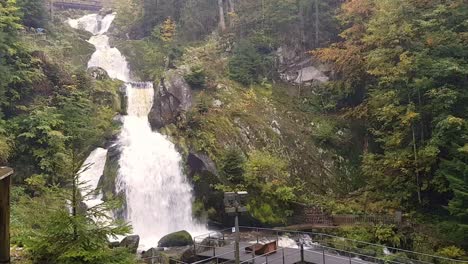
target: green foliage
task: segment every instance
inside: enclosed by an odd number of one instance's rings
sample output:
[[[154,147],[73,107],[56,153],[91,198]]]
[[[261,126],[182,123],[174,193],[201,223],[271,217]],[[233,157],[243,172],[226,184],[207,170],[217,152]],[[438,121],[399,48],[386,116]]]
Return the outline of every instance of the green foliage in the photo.
[[[224,177],[231,183],[235,184],[239,184],[243,182],[244,167],[245,161],[245,157],[243,153],[239,148],[229,147],[223,154],[220,163],[220,174]]]
[[[163,75],[166,64],[166,58],[165,60],[166,52],[161,45],[155,45],[152,41],[148,40],[134,40],[130,41],[120,42],[116,45],[121,52],[125,55],[136,75],[145,80],[151,80],[158,82]]]
[[[290,181],[290,176],[287,169],[288,165],[285,161],[267,152],[261,151],[255,151],[250,153],[247,161],[245,164],[245,170],[244,177],[245,185],[250,193],[256,194],[249,202],[249,210],[253,216],[266,223],[272,223],[285,222],[287,217],[291,214],[288,208],[288,203],[293,201],[296,198],[294,190]]]
[[[206,84],[206,74],[203,68],[204,67],[197,66],[193,67],[192,66],[190,73],[185,76],[185,79],[192,89],[201,89],[205,88]]]
[[[5,164],[9,157],[10,157],[12,150],[12,145],[13,143],[11,139],[9,138],[7,133],[5,129],[5,125],[3,121],[0,121],[0,163],[1,163]]]
[[[271,44],[288,44],[297,45],[299,42],[303,47],[308,48],[316,47],[316,42],[321,46],[336,38],[338,26],[338,24],[333,14],[336,7],[340,5],[342,1],[332,0],[318,1],[318,11],[315,5],[315,1],[305,0],[294,1],[286,0],[273,0],[267,1],[253,0],[251,1],[239,1],[236,13],[236,22],[234,26],[231,30],[243,37],[261,32],[272,40]],[[318,39],[316,39],[316,15],[318,15],[318,26],[319,30]]]
[[[364,132],[368,138],[363,157],[361,169],[367,178],[366,185],[374,189],[376,199],[395,201],[408,210],[413,209],[446,208],[459,221],[466,221],[467,194],[467,156],[463,150],[467,139],[466,114],[467,83],[464,77],[468,73],[466,31],[466,20],[468,9],[461,0],[445,3],[421,1],[385,0],[379,1],[359,0],[345,3],[339,16],[346,28],[341,34],[343,41],[314,53],[325,61],[332,62],[341,80],[331,83],[337,99],[337,110],[346,111],[348,117],[365,124]]]
[[[44,28],[47,24],[48,14],[45,7],[45,0],[18,0],[17,3],[20,8],[22,15],[23,24],[28,27],[39,28]]]
[[[390,225],[379,224],[375,225],[354,227],[342,227],[340,230],[341,234],[347,238],[351,239],[355,241],[360,241],[372,243],[394,247],[401,247],[404,241],[404,236],[402,232],[394,225]],[[350,246],[354,248],[361,248],[367,245],[350,241],[347,241],[345,246],[342,241],[334,240],[334,244],[343,248],[346,248],[346,246]],[[379,249],[372,249],[372,247],[368,247],[368,248],[372,254],[378,253],[379,254],[384,254]]]
[[[33,160],[33,164],[37,164],[37,171],[50,176],[50,181],[56,184],[60,182],[60,177],[69,162],[66,152],[66,145],[67,137],[59,129],[63,124],[62,117],[55,107],[42,107],[33,110],[29,115],[19,117],[14,124],[14,134],[18,135],[16,144],[17,154],[24,157],[30,156]]]
[[[449,247],[442,248],[437,251],[437,254],[441,256],[453,259],[458,259],[463,256],[465,255],[465,251],[455,246],[447,246]]]
[[[75,185],[71,190],[67,190],[55,187],[46,187],[44,178],[38,177],[33,177],[27,180],[28,186],[35,194],[31,197],[25,194],[19,189],[15,189],[13,198],[12,217],[12,242],[25,247],[28,254],[34,263],[66,263],[70,264],[77,263],[120,263],[125,264],[135,263],[131,253],[123,249],[113,249],[109,248],[108,238],[126,234],[130,231],[129,227],[121,222],[113,220],[109,215],[112,210],[116,208],[117,203],[110,201],[88,208],[78,208],[80,203],[92,198],[93,193],[85,188],[81,189],[82,184]],[[80,190],[84,190],[85,196],[79,196]],[[77,175],[72,181],[77,182]],[[70,213],[70,205],[73,213]]]
[[[183,39],[192,40],[202,40],[206,36],[214,31],[217,27],[218,23],[216,15],[218,11],[217,6],[217,0],[187,0],[184,5],[181,11],[181,17],[179,22],[181,25],[181,35]]]
[[[233,80],[237,81],[244,85],[250,85],[258,81],[259,76],[258,67],[261,61],[260,55],[255,48],[253,44],[247,41],[242,41],[236,47],[232,56],[229,61],[229,77]]]

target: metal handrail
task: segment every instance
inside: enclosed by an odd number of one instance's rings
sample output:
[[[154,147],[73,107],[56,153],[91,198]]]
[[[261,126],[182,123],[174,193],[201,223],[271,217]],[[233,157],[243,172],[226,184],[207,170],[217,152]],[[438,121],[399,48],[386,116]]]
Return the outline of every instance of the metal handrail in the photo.
[[[268,255],[270,255],[273,253],[277,252],[281,250],[283,254],[282,255],[281,257],[278,257],[271,260],[270,261],[276,260],[284,257],[287,256],[293,255],[299,253],[297,252],[298,250],[300,254],[301,249],[297,249],[297,251],[293,253],[290,253],[286,255],[284,255],[284,248],[280,248],[278,249],[277,249],[268,253],[266,253],[262,255],[257,256],[253,258],[248,259],[240,263],[240,264],[244,263],[248,263],[248,262],[256,259],[259,258],[265,257],[267,261],[266,262],[262,262],[261,264],[266,263],[268,263]],[[254,262],[256,263],[255,260]]]
[[[393,260],[389,260],[378,257],[367,255],[355,252],[344,250],[339,249],[331,247],[323,246],[319,246],[322,250],[322,252],[304,249],[304,251],[314,253],[320,254],[324,254],[326,256],[337,258],[342,257],[340,258],[344,257],[340,255],[335,255],[325,254],[325,253],[324,249],[333,250],[337,251],[341,253],[347,253],[350,255],[352,255],[360,257],[364,257],[382,261],[386,263],[390,263],[403,264],[405,263]],[[433,263],[419,260],[409,259],[404,259],[407,260],[416,261],[422,263],[431,264]],[[355,263],[358,260],[354,260]],[[366,263],[368,262],[364,262],[362,263]],[[350,257],[351,256],[347,257],[350,258]],[[361,260],[364,261],[366,260]]]
[[[202,260],[192,263],[193,264],[197,264],[202,263],[207,261],[211,261],[212,260],[217,259],[222,256],[230,254],[235,253],[235,249],[234,251],[227,252],[220,255],[216,255],[216,256],[206,259]]]
[[[327,234],[323,233],[309,232],[305,232],[293,230],[288,230],[265,228],[250,227],[244,226],[240,226],[240,229],[245,229],[259,231],[272,231],[278,233],[280,232],[285,233],[308,234],[306,235],[320,236],[322,239],[322,243],[324,237],[340,239],[346,241],[365,245],[378,247],[383,249],[386,248],[398,252],[412,254],[417,256],[421,256],[426,257],[447,261],[451,261],[455,263],[468,263],[468,261],[452,259],[440,256],[423,253],[392,247],[362,241],[341,237]],[[421,263],[429,263],[422,260],[411,258],[404,256],[400,256],[406,260],[417,261]],[[227,228],[216,232],[211,232],[208,234],[217,234],[225,232],[232,229],[231,228]],[[337,248],[329,247],[331,249],[345,252],[346,251]],[[366,256],[356,252],[350,252],[356,255]],[[203,235],[196,237],[202,237]],[[390,260],[384,260],[388,262]]]
[[[341,240],[344,240],[363,244],[367,245],[380,247],[402,252],[419,255],[438,259],[452,261],[460,263],[468,263],[468,261],[452,259],[440,256],[432,255],[424,253],[401,249],[388,246],[361,241],[342,237],[327,234],[323,233],[310,232],[306,232],[291,230],[274,229],[264,228],[249,227],[245,226],[240,226],[240,228],[249,229],[262,230],[279,232],[290,233],[309,234],[329,237],[332,238],[337,238]],[[414,259],[407,259],[410,260],[416,260]]]
[[[174,262],[182,264],[190,264],[188,263],[184,262],[180,260],[174,258],[161,255],[158,255],[156,256],[141,258],[139,259],[144,260],[149,260],[158,258],[161,259],[165,258],[166,259],[170,261],[174,261]]]

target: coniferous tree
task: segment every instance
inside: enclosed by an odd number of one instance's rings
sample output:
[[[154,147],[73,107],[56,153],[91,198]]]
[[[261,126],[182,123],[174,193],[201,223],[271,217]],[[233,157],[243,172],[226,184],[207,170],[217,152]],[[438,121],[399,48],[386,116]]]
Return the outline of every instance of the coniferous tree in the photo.
[[[47,26],[48,14],[46,9],[44,0],[18,0],[17,3],[20,8],[22,15],[22,19],[23,23],[26,27],[39,28],[43,28]]]

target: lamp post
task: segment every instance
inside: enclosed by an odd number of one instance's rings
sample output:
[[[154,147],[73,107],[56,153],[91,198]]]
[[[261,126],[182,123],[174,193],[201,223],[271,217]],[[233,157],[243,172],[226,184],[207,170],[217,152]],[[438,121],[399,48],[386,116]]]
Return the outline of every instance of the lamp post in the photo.
[[[10,177],[13,173],[13,169],[6,167],[0,167],[0,264],[10,264],[10,236],[9,232],[10,212],[10,187],[11,179]]]
[[[240,238],[239,222],[238,218],[241,213],[247,212],[247,206],[246,208],[247,201],[247,197],[248,193],[244,191],[238,192],[227,192],[224,194],[224,198],[225,210],[228,215],[235,215],[235,264],[240,264],[240,250],[239,246]]]

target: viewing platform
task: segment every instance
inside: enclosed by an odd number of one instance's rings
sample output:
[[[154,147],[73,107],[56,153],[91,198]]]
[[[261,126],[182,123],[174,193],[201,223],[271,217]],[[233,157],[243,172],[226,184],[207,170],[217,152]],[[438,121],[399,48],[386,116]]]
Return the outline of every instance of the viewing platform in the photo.
[[[298,263],[325,264],[369,264],[373,263],[388,264],[468,264],[468,261],[451,259],[439,256],[390,247],[321,233],[292,231],[286,230],[248,227],[240,227],[239,264],[294,264]],[[153,264],[161,263],[168,264],[235,264],[235,232],[230,228],[224,230],[216,231],[193,238],[194,242],[190,259],[183,258],[183,260],[167,256],[163,253],[141,259],[144,263]]]
[[[468,261],[456,260],[428,254],[421,253],[369,243],[321,233],[246,227],[240,227],[240,264],[288,264],[303,263],[326,264],[366,264],[373,263],[406,264],[410,263],[415,264],[446,263],[461,264],[468,264]],[[199,260],[191,263],[197,264],[212,263],[235,263],[235,234],[230,228],[194,238],[194,251]],[[274,243],[275,247],[268,247],[267,251],[254,254],[245,248],[255,245],[261,246]],[[179,264],[184,262],[178,261],[171,261]]]
[[[93,0],[87,0],[89,1],[83,0],[56,0],[58,1],[53,1],[52,4],[55,9],[76,9],[92,11],[96,11],[96,12],[100,10],[104,7],[103,3],[101,1]]]

